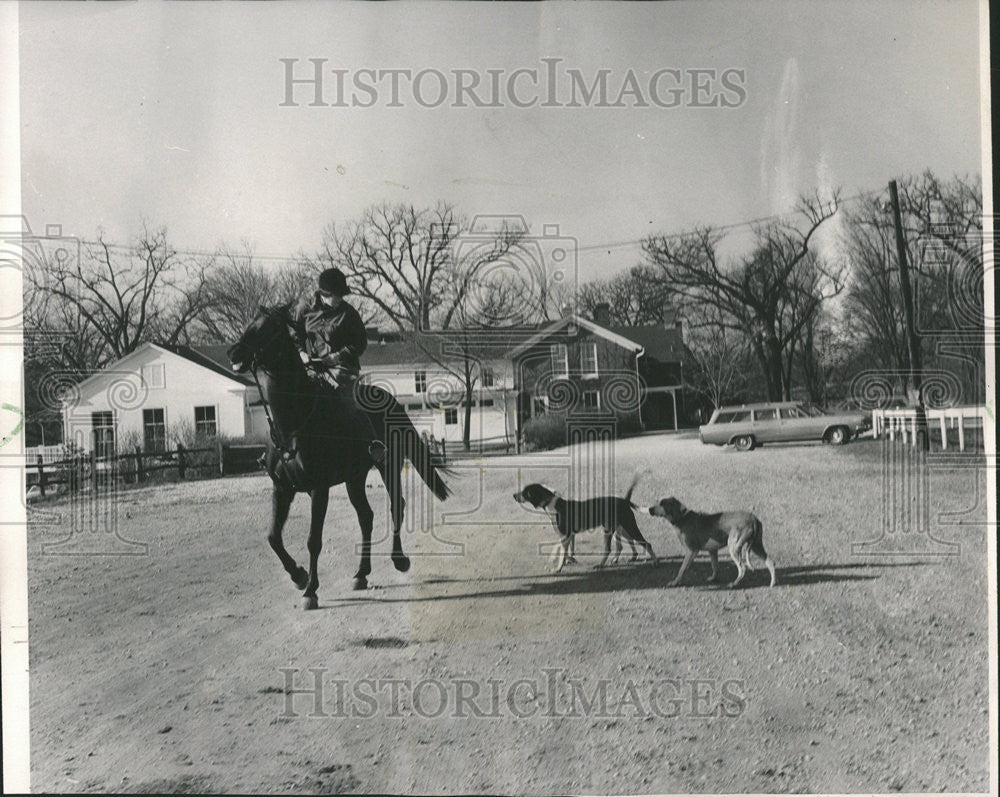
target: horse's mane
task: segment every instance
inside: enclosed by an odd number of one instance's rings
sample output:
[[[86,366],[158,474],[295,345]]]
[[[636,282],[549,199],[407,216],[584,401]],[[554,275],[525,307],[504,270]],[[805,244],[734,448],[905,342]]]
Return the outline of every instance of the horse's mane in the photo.
[[[292,307],[296,304],[296,300],[290,300],[282,304],[272,305],[268,306],[262,304],[261,309],[268,318],[278,317],[283,320],[290,320]]]

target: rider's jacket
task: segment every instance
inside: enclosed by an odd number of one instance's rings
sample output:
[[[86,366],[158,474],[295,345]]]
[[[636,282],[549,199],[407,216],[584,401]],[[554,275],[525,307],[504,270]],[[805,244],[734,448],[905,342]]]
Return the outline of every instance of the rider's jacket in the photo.
[[[360,358],[367,346],[367,333],[360,315],[351,305],[344,301],[335,309],[324,305],[317,292],[311,299],[302,300],[292,313],[299,336],[296,344],[311,357],[320,361],[322,366],[331,370],[339,368],[356,377],[360,371]]]

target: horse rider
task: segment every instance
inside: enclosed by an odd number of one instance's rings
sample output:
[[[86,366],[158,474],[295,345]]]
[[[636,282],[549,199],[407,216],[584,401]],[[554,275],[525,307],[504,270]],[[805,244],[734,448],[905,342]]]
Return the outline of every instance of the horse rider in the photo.
[[[296,341],[302,361],[310,377],[332,388],[333,393],[346,403],[345,412],[357,417],[356,429],[369,441],[369,452],[376,463],[380,463],[385,455],[385,446],[378,438],[368,415],[356,406],[354,399],[354,386],[360,374],[360,358],[367,346],[367,335],[364,323],[355,308],[343,299],[351,292],[345,277],[339,269],[329,268],[320,273],[317,288],[311,299],[303,299],[292,312],[297,332]]]

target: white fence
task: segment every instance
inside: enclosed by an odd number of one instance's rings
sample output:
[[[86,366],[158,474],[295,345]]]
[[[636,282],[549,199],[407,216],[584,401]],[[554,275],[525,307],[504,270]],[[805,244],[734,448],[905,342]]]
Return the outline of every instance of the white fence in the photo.
[[[985,406],[971,406],[926,410],[928,433],[936,424],[940,432],[942,449],[947,449],[949,420],[951,429],[958,431],[959,450],[965,451],[965,438],[967,421],[971,428],[984,429],[987,410]],[[875,438],[886,435],[893,441],[898,433],[904,442],[916,446],[916,411],[913,407],[904,409],[874,410],[872,414],[873,434]]]
[[[65,459],[65,450],[62,444],[55,445],[27,447],[24,452],[26,467],[32,467],[36,465],[38,456],[41,455],[43,464],[48,464]]]

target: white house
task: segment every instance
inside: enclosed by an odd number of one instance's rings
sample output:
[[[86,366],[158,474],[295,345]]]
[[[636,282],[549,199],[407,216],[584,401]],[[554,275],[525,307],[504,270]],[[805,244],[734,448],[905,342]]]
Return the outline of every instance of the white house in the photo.
[[[362,358],[363,380],[384,388],[396,397],[418,429],[450,442],[463,441],[466,408],[465,383],[465,356],[430,355],[440,349],[441,339],[424,338],[423,346],[413,337],[403,341],[371,342]],[[513,367],[509,358],[502,357],[502,346],[494,355],[481,361],[468,358],[470,372],[468,380],[473,386],[470,421],[470,442],[513,442],[515,438],[517,401],[514,391]]]
[[[79,383],[74,393],[63,402],[64,442],[72,442],[86,450],[96,449],[99,455],[128,446],[139,445],[146,451],[162,450],[194,435],[238,437],[267,434],[266,421],[252,377],[234,373],[225,363],[225,346],[188,347],[146,343],[133,352]]]

